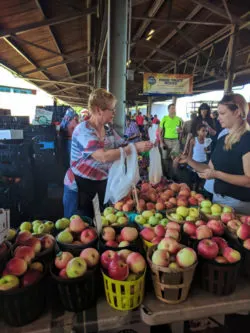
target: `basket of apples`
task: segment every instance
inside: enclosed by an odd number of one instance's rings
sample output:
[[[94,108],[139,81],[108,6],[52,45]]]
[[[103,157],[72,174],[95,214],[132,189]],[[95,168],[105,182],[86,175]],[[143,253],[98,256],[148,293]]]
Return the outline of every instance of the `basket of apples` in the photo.
[[[22,222],[20,226],[19,227],[19,231],[28,231],[35,234],[46,234],[53,233],[55,229],[55,226],[53,222],[51,221],[43,220],[45,221],[39,220],[35,220],[32,222],[27,222],[29,221]]]
[[[159,224],[153,227],[145,227],[142,231],[141,229],[140,235],[143,241],[145,251],[148,251],[149,248],[160,243],[163,238],[167,237],[171,237],[176,240],[178,241],[180,240],[180,236],[181,226],[176,222],[169,222],[164,226],[160,224]]]
[[[141,252],[143,250],[143,246],[136,227],[131,225],[132,226],[126,226],[121,229],[115,229],[112,227],[103,227],[101,235],[99,239],[99,245],[100,251],[101,253],[107,250],[119,251],[121,249],[129,249],[129,250]]]
[[[228,206],[215,203],[213,203],[209,200],[204,200],[200,202],[200,210],[203,215],[204,213],[205,218],[208,220],[212,220],[218,219],[216,220],[221,220],[222,215],[227,214],[233,214],[234,211],[233,208]]]
[[[79,216],[75,215],[71,217],[70,221],[62,225],[61,226],[61,230],[58,234],[56,238],[58,247],[62,251],[71,252],[73,255],[78,256],[84,248],[93,247],[97,247],[98,241],[98,236],[96,230],[92,227]],[[63,222],[67,220],[63,219]]]
[[[197,250],[199,257],[200,284],[203,289],[214,294],[219,295],[228,295],[234,292],[237,284],[237,281],[241,265],[241,256],[240,252],[230,247],[224,238],[220,237],[214,237],[210,239],[203,239],[198,242]]]
[[[101,258],[102,274],[103,276],[106,299],[109,305],[116,310],[128,311],[136,308],[143,302],[145,283],[146,265],[146,261],[140,253],[131,251],[126,249],[124,249],[117,252],[110,250],[108,250],[102,253]]]
[[[74,257],[72,253],[68,252],[59,252],[50,267],[50,273],[57,286],[60,300],[65,310],[75,312],[79,312],[95,306],[98,298],[100,281],[100,273],[99,262],[100,256],[98,252],[95,248],[86,248],[81,251],[80,255]]]
[[[0,279],[0,311],[5,322],[12,326],[23,326],[33,321],[39,317],[44,310],[46,301],[46,292],[45,285],[46,269],[44,264],[40,261],[31,262],[31,257],[26,256],[25,258],[17,256],[9,260],[5,267]]]
[[[113,228],[117,230],[121,230],[124,226],[128,224],[129,220],[128,216],[123,212],[121,211],[116,211],[115,208],[111,207],[106,207],[108,208],[105,208],[101,217],[102,222],[102,226],[110,226]]]
[[[146,210],[142,212],[135,217],[135,221],[140,229],[142,229],[145,227],[154,227],[159,224],[164,226],[168,223],[168,219],[163,216],[163,213],[157,212],[154,211],[156,210]]]
[[[189,208],[185,206],[182,205],[172,209],[167,210],[166,215],[169,220],[172,221],[182,224],[186,221],[190,221],[194,222],[200,219],[201,218],[200,214],[199,209],[195,207],[191,207]],[[185,205],[185,202],[181,202],[184,203]]]
[[[191,248],[185,247],[172,238],[169,237],[162,239],[160,243],[150,248],[147,253],[147,260],[151,269],[151,273],[156,297],[161,301],[170,304],[177,304],[185,301],[188,295],[197,264],[197,256],[195,251]]]

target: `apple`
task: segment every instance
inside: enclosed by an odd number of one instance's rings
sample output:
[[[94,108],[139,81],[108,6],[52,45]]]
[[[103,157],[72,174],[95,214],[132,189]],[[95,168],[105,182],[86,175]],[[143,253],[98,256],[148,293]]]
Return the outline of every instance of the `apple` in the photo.
[[[37,281],[38,281],[41,276],[41,272],[37,270],[31,270],[33,269],[29,270],[24,274],[24,275],[21,280],[21,283],[23,287],[26,287],[33,284]]]
[[[221,221],[226,224],[231,220],[235,219],[234,218],[234,214],[229,212],[223,212],[221,215]]]
[[[102,234],[102,238],[106,241],[108,241],[115,240],[116,234],[115,229],[111,227],[107,227],[103,228]]]
[[[224,231],[224,226],[222,222],[218,220],[210,220],[209,222],[208,220],[207,227],[208,227],[212,230],[213,234],[218,236],[223,235]]]
[[[123,247],[127,247],[131,244],[127,241],[121,241],[118,246],[119,248]]]
[[[11,241],[15,238],[16,234],[17,234],[15,229],[8,229],[7,240],[10,241]]]
[[[179,265],[175,262],[171,262],[168,267],[169,268],[174,271],[176,271],[180,269]]]
[[[203,207],[202,209],[201,207],[201,212],[203,212],[205,214],[209,215],[213,212],[211,212],[211,208],[209,207]]]
[[[128,204],[124,204],[122,208],[124,212],[128,212],[132,211],[133,207],[133,206]]]
[[[106,251],[102,253],[101,258],[101,264],[104,269],[108,269],[108,267],[111,261],[119,258],[118,253],[114,251],[110,250],[106,250]]]
[[[108,215],[116,213],[115,212],[114,208],[112,207],[109,207],[105,208],[105,209],[103,213],[104,217],[106,217]]]
[[[181,215],[183,217],[187,217],[189,213],[189,209],[185,207],[181,206],[179,206],[176,210],[176,214]]]
[[[76,215],[72,215],[69,220],[70,221],[76,218],[80,218],[80,216],[75,214]]]
[[[170,237],[175,239],[178,240],[180,236],[179,232],[175,229],[173,229],[167,228],[165,235],[165,237]]]
[[[181,197],[183,198],[178,197],[180,198],[177,198],[177,206],[180,207],[188,207],[188,199],[187,201],[186,197]]]
[[[155,236],[154,230],[150,228],[144,228],[140,233],[141,237],[146,240],[150,242]]]
[[[83,250],[82,250],[80,254],[80,257],[84,259],[88,265],[86,266],[90,268],[96,266],[98,264],[100,257],[99,253],[98,252],[95,248],[87,248]]]
[[[209,200],[203,200],[200,204],[201,208],[211,208],[212,206],[212,202]]]
[[[186,268],[191,266],[197,261],[197,257],[196,253],[192,248],[186,247],[182,249],[176,254],[176,261],[178,265],[182,268]]]
[[[157,202],[155,206],[156,210],[159,211],[163,211],[165,208],[165,204],[161,203],[162,202]]]
[[[154,227],[154,231],[155,235],[160,237],[164,237],[166,231],[165,230],[164,226],[160,224]]]
[[[167,250],[169,253],[173,254],[177,253],[180,248],[180,244],[173,238],[167,237],[169,238],[166,238],[162,239],[158,246],[158,250],[159,249]]]
[[[212,240],[208,239],[204,239],[200,241],[198,245],[198,254],[202,256],[203,258],[208,259],[214,259],[218,256],[219,250],[219,248],[216,242]]]
[[[197,206],[198,204],[198,200],[194,197],[192,196],[188,198],[188,200],[189,204],[193,206]]]
[[[122,225],[127,223],[128,221],[127,217],[123,216],[119,217],[118,216],[117,223],[121,225]]]
[[[199,220],[195,222],[196,227],[198,227],[202,225],[206,225],[206,222],[202,220]]]
[[[241,260],[241,254],[237,251],[229,247],[226,247],[223,251],[223,256],[226,258],[229,263],[233,263],[237,262]]]
[[[54,223],[51,221],[46,221],[44,224],[46,227],[49,233],[55,226]]]
[[[180,188],[180,185],[176,183],[173,183],[169,185],[169,189],[176,193],[179,192]]]
[[[130,253],[132,253],[132,251],[127,249],[123,249],[119,251],[118,250],[118,254],[121,259],[125,261],[126,261],[127,258]]]
[[[222,212],[222,207],[218,204],[213,204],[211,207],[212,216],[213,215],[220,215]]]
[[[153,238],[151,242],[152,244],[157,245],[158,245],[163,238],[164,237],[157,236]]]
[[[93,241],[97,238],[97,234],[96,230],[90,227],[89,227],[85,229],[81,232],[80,239],[81,243],[83,244],[87,244]]]
[[[61,230],[63,230],[67,228],[67,226],[68,228],[70,224],[70,220],[66,218],[62,218],[62,219],[57,220],[55,224],[56,229]]]
[[[135,218],[135,221],[140,224],[142,225],[146,223],[146,219],[141,215],[137,215]]]
[[[118,219],[116,215],[114,214],[109,214],[104,217],[111,223],[115,223],[117,220]]]
[[[43,272],[44,268],[42,263],[40,262],[34,262],[30,264],[29,268],[33,270],[37,270],[41,272]]]
[[[237,229],[237,233],[236,231],[238,237],[242,240],[245,240],[249,238],[250,236],[250,226],[247,224],[243,224]]]
[[[186,189],[181,189],[179,193],[179,196],[183,196],[187,198],[189,198],[190,195],[190,191]]]
[[[82,232],[88,225],[87,223],[83,222],[83,221],[80,217],[76,217],[76,218],[70,220],[70,226],[69,224],[70,231],[78,233]]]
[[[157,226],[155,225],[159,224],[160,220],[159,222],[159,219],[154,216],[151,216],[148,221],[148,223],[152,226]]]
[[[70,260],[74,258],[72,254],[69,252],[59,252],[56,257],[55,260],[55,266],[60,270],[65,269],[67,265]]]
[[[161,225],[166,226],[167,226],[167,225],[169,222],[170,221],[166,218],[165,218],[161,220],[160,223]]]
[[[181,215],[173,213],[170,214],[172,215],[170,215],[173,220],[178,221],[183,221],[183,217]]]
[[[220,237],[213,237],[212,240],[216,242],[219,248],[220,252],[224,252],[223,251],[227,246],[228,248],[228,244],[225,239],[224,239]]]
[[[1,245],[0,243],[0,255],[1,257],[7,253],[8,252],[8,248],[6,243],[4,241]]]
[[[233,219],[235,220],[230,220],[227,224],[228,228],[235,232],[236,232],[241,225],[242,224],[239,220]]]
[[[122,202],[116,202],[114,206],[115,209],[119,211],[123,210],[122,209],[122,207],[124,203]]]
[[[1,278],[0,279],[0,291],[4,291],[12,289],[20,287],[19,286],[19,278],[14,275],[6,275]]]
[[[66,273],[69,278],[75,278],[83,276],[86,273],[87,269],[87,264],[85,260],[83,258],[79,257],[75,257],[69,261],[66,267]]]
[[[20,258],[24,260],[28,263],[32,262],[31,261],[35,256],[35,252],[32,247],[26,246],[18,246],[15,250],[14,255],[15,257]]]
[[[196,230],[196,238],[199,240],[207,238],[211,238],[213,235],[212,230],[205,225],[201,225],[203,226],[199,226]]]
[[[177,199],[175,197],[171,197],[170,199],[169,197],[168,203],[172,204],[172,206],[170,207],[165,207],[171,209],[173,207],[177,205]],[[166,204],[167,206],[167,203]]]
[[[179,223],[175,222],[168,222],[167,227],[167,229],[174,229],[180,232],[181,228]]]
[[[244,215],[240,217],[240,221],[243,223],[245,223],[249,224],[250,222],[250,216],[246,216]]]
[[[34,237],[29,238],[26,242],[25,240],[24,245],[32,247],[35,252],[35,253],[39,253],[41,250],[41,242],[38,238]]]
[[[31,232],[27,231],[22,231],[18,233],[16,240],[16,244],[21,245],[23,245],[26,241],[32,237],[32,236]]]
[[[64,243],[71,244],[73,242],[73,238],[72,234],[68,231],[64,230],[65,231],[62,231],[58,234],[57,239],[59,242]]]
[[[124,241],[128,241],[131,242],[137,239],[138,237],[138,230],[137,232],[136,228],[130,227],[124,227],[121,232],[121,235]]]
[[[160,250],[158,249],[153,253],[152,258],[152,263],[159,266],[166,267],[169,265],[169,258],[170,256],[167,250]]]
[[[196,217],[192,216],[187,216],[185,220],[189,222],[195,222]]]
[[[199,216],[199,210],[197,208],[193,207],[192,207],[190,208],[189,209],[189,216],[191,217],[198,218]]]
[[[15,257],[14,257],[7,263],[6,268],[7,272],[11,275],[20,276],[24,274],[27,270],[27,262],[23,259]]]
[[[147,211],[142,212],[142,216],[147,220],[152,216],[155,214],[150,210],[145,210]]]
[[[122,281],[126,280],[129,274],[129,268],[127,263],[126,263],[122,260],[118,258],[119,259],[113,260],[111,261],[108,267],[108,273],[109,277],[113,279]]]
[[[244,239],[243,246],[243,247],[247,249],[248,250],[250,250],[250,238],[249,238],[245,240]]]
[[[53,247],[55,243],[55,239],[52,235],[46,234],[43,236],[42,236],[40,240],[41,240],[41,245],[43,249],[48,249]]]
[[[217,256],[215,259],[216,262],[222,264],[227,264],[228,262],[226,258],[222,256]]]
[[[191,222],[185,222],[183,226],[183,231],[190,236],[195,236],[196,234],[196,230],[197,228],[195,224]]]
[[[223,209],[223,213],[233,213],[233,208],[228,206],[224,206]]]
[[[140,253],[136,252],[132,252],[127,258],[126,262],[128,265],[131,272],[136,274],[140,274],[144,272],[146,268],[146,262],[142,255]]]
[[[22,224],[21,222],[20,229],[22,231],[31,231],[32,229],[32,224],[29,222],[23,222]]]
[[[117,248],[118,247],[118,243],[117,242],[113,240],[110,240],[105,243],[105,245],[109,247]]]
[[[64,279],[68,279],[67,272],[66,273],[66,268],[62,268],[64,269],[60,270],[59,274],[59,278],[60,277]]]

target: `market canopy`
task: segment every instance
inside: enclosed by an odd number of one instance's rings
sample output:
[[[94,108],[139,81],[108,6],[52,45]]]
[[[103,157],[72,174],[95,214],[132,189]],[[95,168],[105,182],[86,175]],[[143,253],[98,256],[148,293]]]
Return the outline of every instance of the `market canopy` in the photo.
[[[234,84],[245,84],[249,82],[248,77],[250,70],[250,5],[249,1],[225,0],[216,0],[212,1],[204,0],[133,0],[129,2],[128,47],[128,68],[133,75],[127,82],[127,101],[133,103],[137,100],[142,102],[148,99],[142,95],[143,72],[190,74],[194,74],[194,92],[218,89],[223,87],[230,60],[235,57],[234,68],[230,68],[235,72]],[[86,106],[88,94],[97,84],[97,72],[101,70],[102,74],[101,86],[105,87],[106,83],[107,8],[108,1],[86,0],[29,0],[23,1],[9,0],[0,2],[0,63],[12,70],[20,76],[31,81],[44,90],[68,103]],[[232,46],[228,45],[231,35],[237,36]]]

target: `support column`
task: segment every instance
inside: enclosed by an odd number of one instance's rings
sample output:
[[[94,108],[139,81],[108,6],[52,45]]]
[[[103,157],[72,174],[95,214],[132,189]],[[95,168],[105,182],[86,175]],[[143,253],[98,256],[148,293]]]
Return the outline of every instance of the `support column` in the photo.
[[[148,96],[147,112],[147,116],[150,117],[151,112],[152,108],[152,96]]]
[[[233,25],[231,32],[232,34],[230,37],[228,50],[227,67],[227,78],[225,81],[224,86],[224,90],[225,94],[229,94],[232,93],[232,89],[233,85],[235,68],[235,61],[237,45],[238,36],[238,32],[239,28],[238,25]]]
[[[115,128],[119,134],[124,135],[125,117],[126,84],[127,38],[127,30],[128,8],[128,0],[108,0],[109,5],[108,22],[111,25],[108,28],[107,59],[107,89],[115,95],[117,99],[116,113],[114,121]]]

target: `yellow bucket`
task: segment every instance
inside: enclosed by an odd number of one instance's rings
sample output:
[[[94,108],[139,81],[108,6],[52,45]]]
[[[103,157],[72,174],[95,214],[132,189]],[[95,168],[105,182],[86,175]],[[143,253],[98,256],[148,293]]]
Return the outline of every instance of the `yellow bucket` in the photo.
[[[120,281],[112,279],[109,277],[102,271],[104,282],[104,287],[105,291],[106,299],[109,305],[113,308],[117,310],[126,311],[131,310],[138,307],[142,302],[144,295],[145,281],[145,277],[146,269],[142,276],[140,276],[137,280],[131,281]]]
[[[143,239],[144,250],[147,252],[149,248],[153,246],[154,244],[148,241]]]

